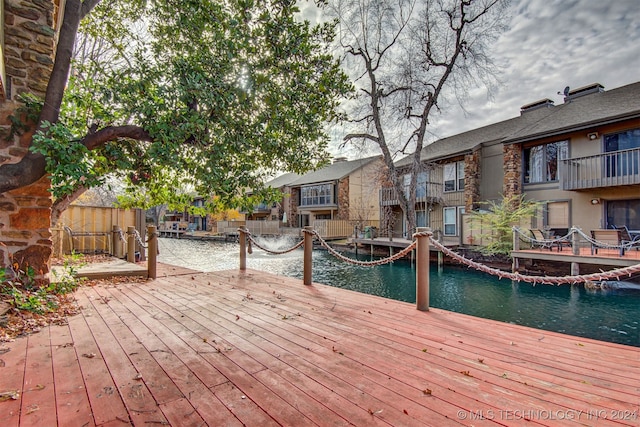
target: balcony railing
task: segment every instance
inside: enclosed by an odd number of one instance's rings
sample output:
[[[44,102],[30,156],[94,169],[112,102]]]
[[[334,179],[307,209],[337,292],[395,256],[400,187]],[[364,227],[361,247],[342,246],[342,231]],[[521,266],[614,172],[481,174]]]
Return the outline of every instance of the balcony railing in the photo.
[[[560,166],[560,182],[562,190],[575,190],[606,187],[640,184],[640,148],[610,152],[595,155],[561,160]]]
[[[431,182],[427,182],[426,187],[418,188],[416,200],[417,203],[436,203],[441,200],[443,192],[443,186],[441,183]],[[382,188],[380,191],[380,202],[382,206],[386,206],[399,205],[400,203],[396,190],[393,188]]]

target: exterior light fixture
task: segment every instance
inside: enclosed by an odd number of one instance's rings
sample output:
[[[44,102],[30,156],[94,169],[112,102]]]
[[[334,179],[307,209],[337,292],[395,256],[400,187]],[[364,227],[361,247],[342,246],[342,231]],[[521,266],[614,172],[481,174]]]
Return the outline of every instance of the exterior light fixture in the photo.
[[[601,203],[601,202],[599,198],[595,198],[591,199],[590,203],[593,205],[597,205]]]
[[[598,132],[590,132],[592,133],[588,133],[587,136],[589,140],[594,140],[598,139],[599,135]]]

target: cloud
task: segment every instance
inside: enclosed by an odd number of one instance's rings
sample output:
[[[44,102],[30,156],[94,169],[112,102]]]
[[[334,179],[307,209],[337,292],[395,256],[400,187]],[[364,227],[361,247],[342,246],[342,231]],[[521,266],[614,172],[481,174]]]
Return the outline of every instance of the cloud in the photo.
[[[558,103],[562,102],[562,97],[556,94],[567,86],[575,88],[598,82],[610,89],[640,81],[640,3],[636,0],[619,0],[608,2],[593,0],[516,0],[512,6],[513,17],[510,30],[503,34],[496,44],[492,56],[506,67],[501,79],[504,83],[493,93],[494,101],[487,100],[486,91],[479,89],[470,92],[469,100],[465,105],[470,114],[465,115],[459,107],[451,108],[433,120],[433,133],[438,137],[448,136],[517,116],[521,106],[547,97]]]

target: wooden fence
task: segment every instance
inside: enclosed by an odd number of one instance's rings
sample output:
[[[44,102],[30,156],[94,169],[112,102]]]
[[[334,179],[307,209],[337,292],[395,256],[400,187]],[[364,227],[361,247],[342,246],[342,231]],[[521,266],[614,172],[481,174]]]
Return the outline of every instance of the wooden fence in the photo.
[[[355,228],[357,225],[359,230],[362,234],[367,227],[372,227],[379,231],[380,221],[366,221],[344,220],[315,220],[312,225],[313,227],[323,239],[342,239],[353,236]],[[370,235],[369,237],[375,237]]]
[[[100,207],[80,206],[73,205],[64,211],[56,225],[52,228],[53,256],[58,257],[73,252],[91,254],[101,253],[114,254],[113,243],[113,226],[118,226],[126,233],[127,227],[132,226],[136,227],[141,236],[145,236],[145,218],[144,211],[140,209],[121,209]]]

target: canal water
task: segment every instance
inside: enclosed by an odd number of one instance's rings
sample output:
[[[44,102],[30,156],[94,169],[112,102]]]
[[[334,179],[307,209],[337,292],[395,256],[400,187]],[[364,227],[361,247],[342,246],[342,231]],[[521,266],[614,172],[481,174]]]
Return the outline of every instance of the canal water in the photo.
[[[582,285],[570,286],[533,285],[513,282],[462,267],[446,266],[440,271],[432,264],[430,279],[430,306],[460,313],[588,338],[640,347],[640,290],[586,290]],[[321,249],[313,252],[313,281],[333,286],[407,302],[415,303],[415,270],[408,261],[403,260],[377,267],[361,267],[339,260]],[[205,271],[237,269],[239,265],[239,244],[230,243],[160,238],[158,262]],[[253,253],[247,256],[247,267],[280,275],[303,279],[303,253],[301,249],[282,255],[270,255],[254,246]],[[262,245],[273,250],[283,250],[293,246],[296,240],[282,239],[259,241]]]

